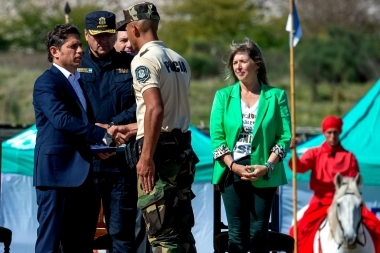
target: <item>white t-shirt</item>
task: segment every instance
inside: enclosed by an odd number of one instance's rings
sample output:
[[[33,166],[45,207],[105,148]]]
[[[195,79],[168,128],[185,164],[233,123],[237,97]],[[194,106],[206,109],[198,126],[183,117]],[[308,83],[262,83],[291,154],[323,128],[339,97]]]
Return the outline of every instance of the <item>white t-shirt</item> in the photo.
[[[191,70],[188,64],[184,58],[172,50],[166,47],[162,41],[152,41],[145,44],[134,58],[131,64],[131,70],[133,77],[133,85],[135,93],[137,106],[136,110],[138,129],[136,140],[144,136],[144,115],[146,110],[146,106],[143,97],[143,92],[150,88],[159,88],[162,98],[164,106],[164,115],[161,132],[169,132],[176,128],[181,129],[183,133],[188,130],[190,123],[190,109],[188,96],[189,94]]]
[[[250,108],[241,100],[242,119],[243,127],[242,131],[240,133],[233,150],[233,159],[236,160],[249,155],[251,154],[252,137],[252,134],[257,115],[259,100],[251,107]]]

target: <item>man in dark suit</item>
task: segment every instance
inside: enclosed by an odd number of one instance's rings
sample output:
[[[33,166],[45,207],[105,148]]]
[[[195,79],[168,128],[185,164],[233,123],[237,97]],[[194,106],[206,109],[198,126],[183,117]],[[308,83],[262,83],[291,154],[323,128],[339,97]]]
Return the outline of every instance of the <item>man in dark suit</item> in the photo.
[[[94,210],[94,189],[90,176],[92,155],[89,144],[101,144],[106,132],[104,128],[90,124],[86,115],[87,104],[79,83],[79,73],[75,70],[81,63],[83,51],[81,47],[80,33],[76,27],[69,24],[57,26],[47,34],[45,43],[48,51],[48,60],[53,63],[51,69],[44,72],[35,82],[33,93],[33,103],[35,111],[37,134],[36,140],[33,183],[36,188],[38,209],[37,216],[39,224],[35,249],[36,253],[58,252],[59,246],[62,252],[77,253],[91,253],[96,224],[94,224],[97,214]]]

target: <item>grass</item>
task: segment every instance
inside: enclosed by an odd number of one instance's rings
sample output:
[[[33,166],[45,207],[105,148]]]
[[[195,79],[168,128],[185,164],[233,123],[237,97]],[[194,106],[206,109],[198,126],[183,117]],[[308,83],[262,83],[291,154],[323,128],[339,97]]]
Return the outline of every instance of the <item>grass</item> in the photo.
[[[23,69],[7,67],[2,67],[0,70],[0,109],[0,124],[24,124],[28,125],[34,123],[34,112],[32,104],[32,93],[34,81],[42,72],[38,70]]]
[[[32,103],[32,93],[34,82],[39,75],[46,69],[50,67],[45,54],[34,55],[16,54],[0,54],[0,63],[2,67],[0,69],[0,124],[25,124],[29,125],[34,123],[34,113]],[[322,120],[326,115],[331,114],[342,116],[350,110],[361,97],[371,88],[375,81],[364,84],[341,84],[338,88],[337,99],[334,103],[332,100],[332,87],[328,84],[318,84],[318,98],[317,102],[312,102],[310,90],[310,86],[297,80],[296,85],[296,126],[307,127],[319,127]],[[229,85],[219,77],[205,80],[192,80],[190,91],[191,123],[197,126],[209,126],[209,117],[213,99],[216,91],[221,88]],[[279,81],[272,81],[272,86],[277,86],[286,90],[290,101],[289,85],[286,77]]]
[[[191,120],[192,124],[199,126],[209,126],[209,120],[211,108],[215,93],[217,90],[228,85],[223,80],[216,78],[212,79],[204,80],[193,80],[191,83],[189,100],[190,98]]]

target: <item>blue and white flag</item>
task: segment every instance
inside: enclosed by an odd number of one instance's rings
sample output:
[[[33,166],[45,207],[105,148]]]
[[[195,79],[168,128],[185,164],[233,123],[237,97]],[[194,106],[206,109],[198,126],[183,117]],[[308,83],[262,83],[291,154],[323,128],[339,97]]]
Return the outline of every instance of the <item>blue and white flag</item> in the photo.
[[[295,47],[299,41],[302,36],[302,30],[298,16],[296,6],[294,2],[293,3],[293,9],[294,25],[293,36],[294,34],[293,41],[293,47]],[[291,14],[289,14],[286,26],[286,31],[291,32],[291,26],[292,28],[291,19]]]

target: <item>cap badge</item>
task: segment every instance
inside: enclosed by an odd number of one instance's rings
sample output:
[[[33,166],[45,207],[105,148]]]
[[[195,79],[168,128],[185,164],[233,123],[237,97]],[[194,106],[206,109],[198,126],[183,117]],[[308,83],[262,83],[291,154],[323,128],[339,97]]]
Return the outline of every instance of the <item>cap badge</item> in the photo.
[[[99,25],[105,25],[106,24],[106,20],[105,17],[100,17],[99,20]]]

